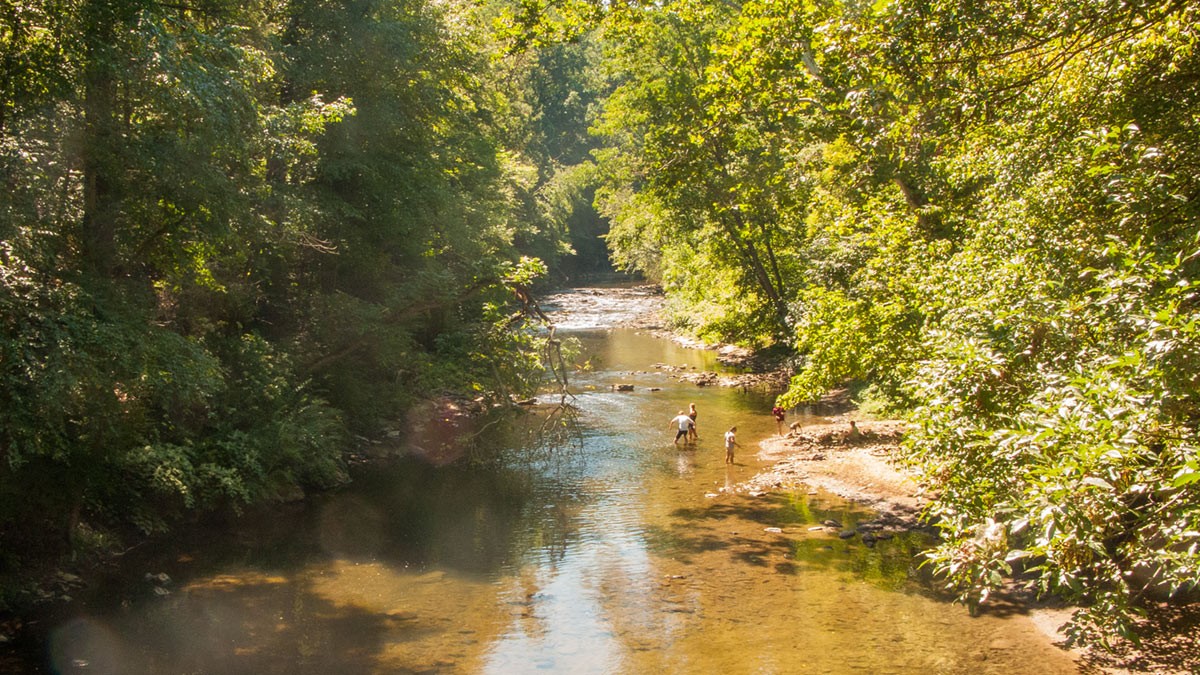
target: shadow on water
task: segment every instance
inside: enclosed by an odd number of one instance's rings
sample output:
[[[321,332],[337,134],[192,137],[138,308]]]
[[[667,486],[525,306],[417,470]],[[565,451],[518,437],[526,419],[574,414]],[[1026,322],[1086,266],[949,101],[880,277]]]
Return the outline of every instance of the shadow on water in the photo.
[[[149,612],[147,621],[123,622],[120,617],[105,619],[79,617],[57,629],[50,641],[50,662],[55,672],[124,675],[131,673],[360,673],[373,672],[384,649],[384,639],[417,639],[431,630],[410,617],[381,614],[358,607],[340,605],[313,593],[309,585],[275,578],[243,578],[221,585],[219,578],[207,588],[189,588],[189,603],[162,602]],[[321,618],[319,627],[296,619],[296,608]],[[139,645],[154,645],[154,650],[142,650]]]
[[[584,351],[610,370],[579,373],[573,409],[549,405],[486,421],[444,454],[463,458],[449,463],[410,457],[356,466],[353,484],[338,492],[205,526],[132,551],[45,629],[45,655],[31,656],[29,672],[98,673],[217,673],[604,672],[804,672],[987,673],[1066,672],[1021,666],[1023,655],[986,651],[994,636],[1011,629],[975,622],[945,603],[928,601],[915,555],[928,541],[924,532],[896,532],[869,547],[861,535],[838,536],[870,524],[874,513],[824,494],[743,496],[729,488],[752,477],[759,465],[752,448],[740,452],[737,466],[724,465],[720,431],[736,424],[744,446],[776,432],[766,397],[714,387],[700,388],[647,366],[659,361],[697,369],[714,368],[711,356],[630,331],[582,336]],[[698,404],[700,439],[685,451],[671,445],[670,417],[690,402]],[[979,643],[974,657],[960,649],[963,638]],[[634,391],[616,392],[617,382],[635,384]],[[1040,644],[1022,636],[1023,649]]]
[[[433,638],[451,633],[470,643],[469,632],[454,630],[452,608],[457,594],[487,587],[512,554],[532,542],[560,556],[572,543],[571,528],[562,508],[540,509],[530,518],[532,486],[527,473],[462,462],[452,468],[431,466],[410,458],[373,466],[356,474],[353,490],[245,516],[228,529],[214,522],[181,534],[180,540],[156,542],[132,553],[80,601],[73,617],[44,635],[49,673],[336,673],[421,672],[450,667],[467,653],[451,646],[408,650],[406,644],[438,643]],[[139,578],[147,569],[165,581]]]
[[[937,596],[930,585],[930,573],[919,566],[919,554],[935,540],[932,534],[921,530],[905,529],[889,532],[885,538],[865,543],[854,534],[855,541],[839,536],[875,519],[875,514],[849,505],[826,506],[827,502],[809,499],[805,494],[741,497],[704,506],[679,509],[671,513],[675,523],[649,529],[650,544],[655,550],[689,562],[689,555],[721,550],[728,551],[730,561],[762,567],[774,566],[777,572],[793,574],[809,571],[835,571],[890,591],[917,592]],[[838,525],[831,527],[823,524],[831,522]]]

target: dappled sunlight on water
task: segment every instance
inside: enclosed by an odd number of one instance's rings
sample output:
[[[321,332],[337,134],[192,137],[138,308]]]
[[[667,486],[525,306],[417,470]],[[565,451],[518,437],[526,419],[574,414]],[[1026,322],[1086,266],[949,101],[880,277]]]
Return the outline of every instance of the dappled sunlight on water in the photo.
[[[480,660],[485,648],[496,636],[502,625],[503,613],[497,606],[497,586],[486,581],[455,576],[439,570],[416,573],[395,570],[383,564],[340,560],[311,580],[313,594],[333,606],[343,610],[349,609],[383,619],[378,647],[372,658],[382,668],[422,670],[432,668],[465,667]],[[468,624],[463,617],[474,617]]]
[[[1077,668],[1019,614],[973,618],[929,591],[916,567],[915,555],[926,542],[922,533],[905,533],[871,547],[813,526],[831,518],[851,527],[875,515],[825,493],[748,496],[730,490],[757,472],[756,441],[775,432],[768,394],[686,384],[651,366],[661,362],[694,369],[717,369],[712,356],[626,329],[577,333],[589,369],[573,375],[576,412],[566,443],[542,443],[534,432],[554,408],[540,406],[506,425],[492,426],[466,460],[443,466],[414,459],[362,469],[348,489],[136,554],[136,573],[97,594],[54,633],[52,661],[64,673],[601,673],[1069,673]],[[689,403],[697,403],[699,441],[676,448],[668,421]],[[725,465],[720,434],[736,423],[742,445],[734,465]],[[139,576],[145,570],[168,572],[175,582],[152,593]],[[614,391],[617,383],[634,385],[632,391]]]

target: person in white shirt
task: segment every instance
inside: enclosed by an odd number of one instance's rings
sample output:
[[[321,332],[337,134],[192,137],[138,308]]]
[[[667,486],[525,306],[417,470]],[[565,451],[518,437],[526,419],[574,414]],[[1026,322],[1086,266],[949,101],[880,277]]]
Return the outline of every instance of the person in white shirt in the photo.
[[[694,427],[695,423],[684,411],[680,410],[678,414],[671,422],[672,425],[677,425],[677,432],[674,442],[677,445],[680,438],[685,438],[685,442],[690,431]]]

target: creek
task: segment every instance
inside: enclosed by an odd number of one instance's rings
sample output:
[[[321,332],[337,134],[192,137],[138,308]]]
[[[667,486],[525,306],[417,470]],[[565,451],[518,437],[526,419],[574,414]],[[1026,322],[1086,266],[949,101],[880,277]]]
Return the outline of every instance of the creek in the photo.
[[[933,592],[918,570],[916,554],[928,541],[915,531],[869,547],[816,527],[829,518],[851,527],[874,514],[829,494],[804,491],[753,496],[729,490],[761,469],[756,442],[775,432],[770,392],[693,385],[654,365],[720,371],[713,354],[612,324],[623,309],[577,291],[546,303],[594,309],[561,314],[560,334],[577,338],[588,369],[571,374],[572,413],[544,403],[506,423],[483,427],[461,459],[420,453],[359,468],[347,488],[136,549],[113,574],[80,595],[48,636],[29,672],[150,674],[505,673],[1069,673],[1077,668],[1017,607],[976,617]],[[699,438],[693,446],[675,446],[669,420],[692,401],[697,405]],[[724,464],[722,433],[736,424],[741,445],[733,465]],[[614,384],[632,384],[633,391],[614,391]]]

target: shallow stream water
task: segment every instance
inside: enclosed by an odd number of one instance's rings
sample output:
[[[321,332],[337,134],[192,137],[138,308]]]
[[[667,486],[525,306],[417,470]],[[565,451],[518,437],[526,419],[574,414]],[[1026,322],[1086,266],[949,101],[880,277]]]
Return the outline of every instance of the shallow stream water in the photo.
[[[362,469],[347,489],[137,551],[103,587],[92,589],[50,633],[43,661],[29,672],[152,674],[183,673],[921,673],[1069,673],[1077,668],[1017,610],[976,617],[931,593],[916,570],[917,533],[878,543],[873,549],[814,526],[831,517],[849,526],[873,514],[830,495],[802,492],[754,497],[722,492],[757,473],[757,440],[775,432],[768,393],[678,382],[654,364],[717,371],[714,355],[627,329],[606,328],[621,308],[581,291],[546,304],[596,310],[560,313],[562,332],[578,338],[587,371],[572,373],[573,415],[542,405],[511,424],[485,427],[467,458],[447,464],[410,458]],[[693,446],[675,447],[669,420],[690,402],[697,404],[699,439]],[[742,445],[732,466],[723,463],[722,433],[736,423]],[[632,391],[613,391],[617,383],[634,385]]]

